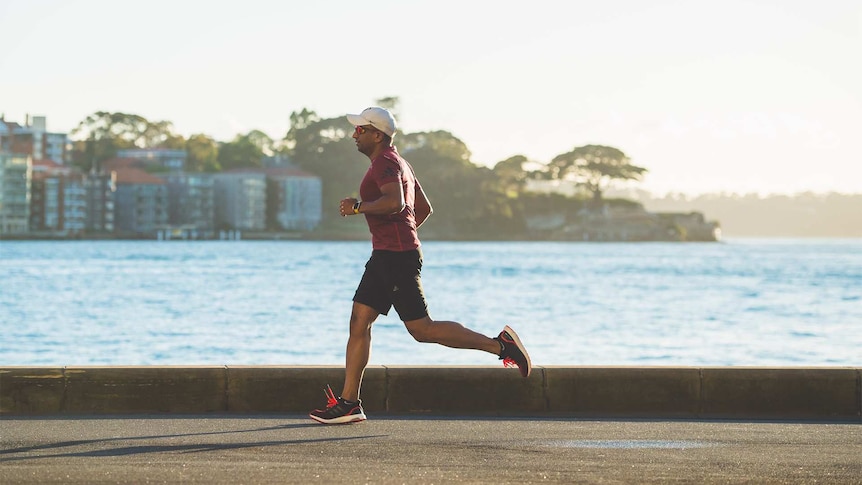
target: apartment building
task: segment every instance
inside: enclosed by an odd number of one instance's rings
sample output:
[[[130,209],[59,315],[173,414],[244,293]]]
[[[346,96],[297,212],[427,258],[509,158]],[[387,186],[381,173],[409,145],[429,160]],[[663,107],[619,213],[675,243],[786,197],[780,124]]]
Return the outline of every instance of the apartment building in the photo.
[[[46,215],[54,225],[67,222],[77,231],[79,212],[77,199],[80,193],[79,180],[62,185],[58,179],[47,181],[38,168],[46,164],[55,167],[62,167],[67,160],[68,140],[66,133],[53,133],[48,131],[46,117],[42,116],[31,117],[27,115],[23,125],[0,116],[0,233],[17,234],[29,232],[35,216],[36,227],[42,227]],[[68,194],[67,213],[63,214],[56,212]],[[55,205],[47,214],[44,205],[46,201]],[[38,177],[34,185],[34,164],[36,164]],[[36,207],[32,204],[34,187],[36,191]],[[51,187],[46,190],[46,183]]]
[[[166,181],[168,190],[169,216],[169,222],[172,227],[203,231],[215,230],[215,181],[212,174],[200,173],[171,173],[161,177]]]
[[[24,125],[0,118],[0,149],[9,152],[30,155],[33,160],[49,160],[62,165],[67,163],[69,142],[67,134],[63,133],[52,133],[47,130],[47,120],[45,116],[37,116],[31,117],[27,114]]]
[[[268,209],[271,213],[269,219],[275,221],[281,230],[291,230],[310,231],[317,227],[322,219],[322,182],[319,177],[295,168],[272,168],[265,171],[268,182]]]
[[[216,205],[215,211],[216,229],[222,229],[259,231],[266,229],[266,175],[260,172],[239,170],[214,174],[215,201]]]
[[[30,191],[30,215],[29,228],[30,232],[49,232],[53,234],[70,235],[82,235],[86,228],[87,210],[87,192],[84,175],[78,171],[50,160],[41,160],[32,162],[32,179]]]
[[[88,173],[85,179],[86,197],[86,215],[85,228],[88,233],[99,234],[113,233],[115,229],[115,212],[116,172],[107,173]]]
[[[141,170],[132,168],[126,168],[115,171],[116,189],[114,196],[114,226],[117,233],[121,235],[152,236],[157,231],[166,229],[169,223],[168,206],[168,191],[166,182],[160,178],[149,174]]]
[[[30,191],[32,179],[32,158],[28,155],[8,152],[0,150],[0,234],[20,234],[28,232],[30,215]]]

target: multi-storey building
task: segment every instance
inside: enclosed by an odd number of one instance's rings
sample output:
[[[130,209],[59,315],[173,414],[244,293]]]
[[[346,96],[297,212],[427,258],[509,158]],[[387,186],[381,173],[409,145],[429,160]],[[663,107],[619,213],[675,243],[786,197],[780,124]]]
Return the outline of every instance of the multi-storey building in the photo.
[[[31,121],[28,114],[23,125],[0,118],[0,149],[9,152],[29,155],[34,160],[50,160],[58,164],[66,164],[68,151],[68,136],[64,133],[52,133],[47,131],[47,122],[45,116],[34,116]]]
[[[322,183],[320,178],[296,168],[273,168],[266,170],[269,188],[268,195],[268,209],[271,213],[270,219],[276,221],[280,229],[308,231],[312,230],[320,224],[322,217]]]
[[[32,160],[29,155],[6,152],[0,149],[0,234],[19,234],[28,232],[30,213],[30,192],[32,176]]]
[[[167,185],[164,180],[138,169],[128,168],[116,171],[115,214],[114,224],[117,234],[151,237],[158,231],[166,229],[168,225],[168,196]]]
[[[85,178],[86,196],[86,217],[85,228],[88,233],[114,233],[116,180],[116,172],[110,172],[106,174],[89,173]]]
[[[172,227],[202,231],[209,231],[215,229],[215,182],[212,174],[198,173],[172,173],[164,176],[168,189],[169,211],[169,221]]]
[[[36,116],[31,119],[28,114],[23,125],[0,116],[0,233],[23,233],[44,228],[46,219],[55,226],[67,224],[72,231],[80,233],[79,220],[82,215],[79,206],[81,178],[65,181],[60,169],[57,175],[46,176],[40,167],[49,166],[62,168],[67,158],[68,136],[64,133],[48,133],[46,117]],[[46,202],[51,206],[46,212]],[[33,179],[35,165],[36,180]]]
[[[70,235],[79,235],[83,233],[86,227],[86,216],[87,204],[85,178],[83,174],[66,166],[61,165],[49,160],[33,161],[29,228],[31,232],[39,232],[43,231],[55,234]]]
[[[62,232],[68,235],[78,235],[84,232],[86,225],[86,190],[83,174],[73,174],[66,176],[49,177],[45,181],[46,194],[56,194],[56,205],[46,205],[45,211],[46,219],[46,228]]]
[[[215,212],[217,229],[245,230],[264,230],[266,226],[266,177],[264,173],[239,170],[215,174],[215,194],[216,208]]]

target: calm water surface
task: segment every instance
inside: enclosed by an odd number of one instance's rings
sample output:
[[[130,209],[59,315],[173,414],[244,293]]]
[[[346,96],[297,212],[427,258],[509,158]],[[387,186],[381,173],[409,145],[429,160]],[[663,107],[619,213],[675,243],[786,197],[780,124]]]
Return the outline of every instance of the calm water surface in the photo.
[[[642,243],[425,243],[423,280],[433,318],[459,321],[486,335],[495,335],[505,323],[514,326],[525,342],[536,365],[862,365],[862,240],[738,240],[715,244]],[[352,295],[370,251],[369,242],[139,242],[135,241],[17,242],[0,242],[0,365],[342,364]],[[455,350],[413,341],[394,312],[375,323],[371,364],[495,365],[495,357],[476,351]]]

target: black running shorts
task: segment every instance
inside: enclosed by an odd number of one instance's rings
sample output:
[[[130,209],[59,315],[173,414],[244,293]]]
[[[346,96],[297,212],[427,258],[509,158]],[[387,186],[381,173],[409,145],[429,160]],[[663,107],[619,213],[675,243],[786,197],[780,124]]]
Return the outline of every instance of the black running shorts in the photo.
[[[352,301],[369,306],[381,314],[387,315],[390,308],[394,307],[402,321],[410,321],[422,318],[428,315],[427,306],[421,282],[422,252],[418,249],[400,252],[381,250],[373,250],[370,258],[366,264],[363,276]]]

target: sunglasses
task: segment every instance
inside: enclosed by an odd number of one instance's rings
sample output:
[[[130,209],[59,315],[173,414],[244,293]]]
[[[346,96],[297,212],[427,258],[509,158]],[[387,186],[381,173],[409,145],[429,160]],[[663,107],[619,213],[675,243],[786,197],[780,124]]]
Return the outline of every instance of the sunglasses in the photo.
[[[370,127],[366,126],[355,126],[355,133],[356,135],[360,135],[370,131]]]

